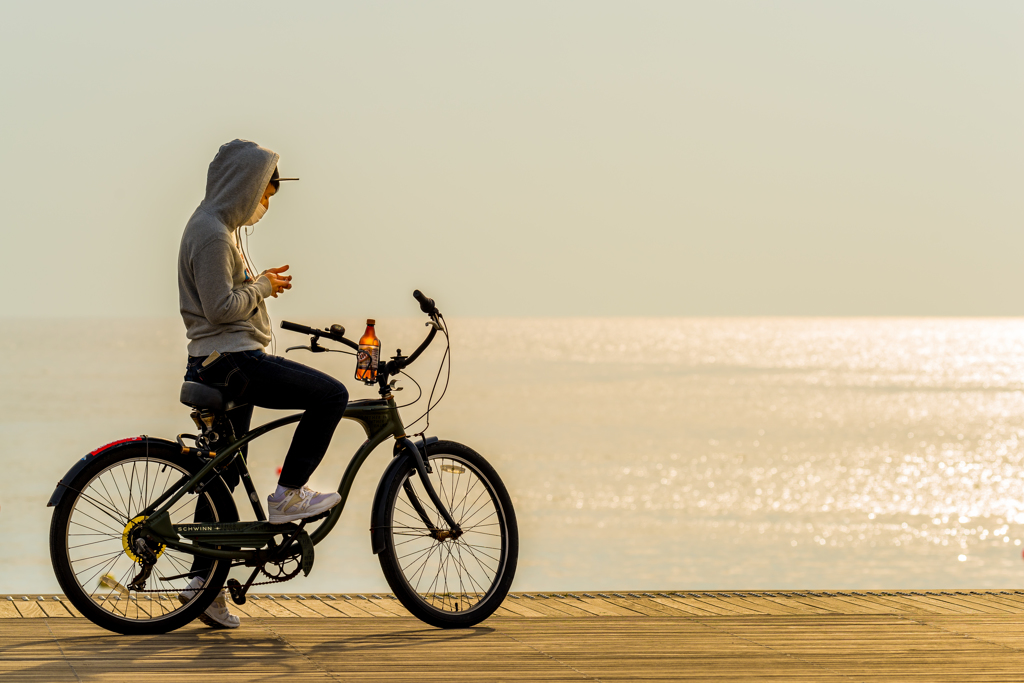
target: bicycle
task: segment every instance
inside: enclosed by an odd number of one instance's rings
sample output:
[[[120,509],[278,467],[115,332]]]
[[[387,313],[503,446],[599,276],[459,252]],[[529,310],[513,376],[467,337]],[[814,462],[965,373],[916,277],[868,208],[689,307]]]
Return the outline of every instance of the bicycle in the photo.
[[[378,484],[371,508],[371,549],[378,557],[385,579],[402,605],[420,620],[439,628],[469,628],[490,616],[505,599],[514,577],[518,558],[518,529],[511,499],[495,469],[469,446],[420,434],[415,441],[407,435],[393,394],[399,374],[417,359],[441,331],[448,342],[443,363],[451,348],[446,325],[434,302],[415,290],[414,294],[432,329],[411,356],[396,355],[379,367],[375,381],[381,398],[350,401],[343,417],[361,424],[367,437],[350,459],[340,484],[341,503],[323,514],[295,523],[270,525],[239,449],[270,431],[299,421],[301,413],[271,421],[240,435],[234,434],[225,413],[236,406],[215,387],[193,382],[183,383],[180,400],[191,408],[198,434],[179,434],[176,441],[148,436],[129,437],[98,448],[79,460],[58,483],[47,505],[54,508],[50,531],[51,563],[64,594],[83,615],[101,627],[124,634],[165,633],[186,625],[206,610],[226,583],[233,601],[244,605],[250,587],[286,581],[313,568],[315,546],[326,538],[341,517],[356,474],[377,446],[393,437],[393,455]],[[324,338],[357,350],[359,345],[345,337],[342,325],[319,329],[283,321],[281,328],[310,335],[310,344],[286,350],[335,351],[318,343]],[[236,466],[256,520],[242,521],[222,474]],[[253,569],[244,584],[228,576],[230,568],[242,566]],[[198,575],[204,584],[189,595],[186,586]]]

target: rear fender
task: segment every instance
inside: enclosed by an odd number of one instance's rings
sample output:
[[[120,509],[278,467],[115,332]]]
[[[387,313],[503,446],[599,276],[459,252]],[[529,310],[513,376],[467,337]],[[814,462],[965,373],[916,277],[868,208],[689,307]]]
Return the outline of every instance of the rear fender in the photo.
[[[94,458],[113,450],[130,447],[140,443],[144,443],[156,453],[169,448],[176,452],[180,452],[182,448],[175,443],[165,439],[143,435],[118,440],[95,449],[77,461],[59,481],[46,506],[53,507],[59,504],[67,488],[83,469],[88,466]]]

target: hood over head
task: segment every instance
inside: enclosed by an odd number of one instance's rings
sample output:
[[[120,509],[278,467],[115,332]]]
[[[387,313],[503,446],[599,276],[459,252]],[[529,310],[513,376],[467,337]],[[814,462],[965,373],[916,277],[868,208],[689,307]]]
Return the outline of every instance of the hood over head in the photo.
[[[251,141],[236,139],[221,146],[209,167],[205,197],[200,207],[215,216],[231,230],[238,228],[252,215],[260,201],[277,166],[280,155]]]

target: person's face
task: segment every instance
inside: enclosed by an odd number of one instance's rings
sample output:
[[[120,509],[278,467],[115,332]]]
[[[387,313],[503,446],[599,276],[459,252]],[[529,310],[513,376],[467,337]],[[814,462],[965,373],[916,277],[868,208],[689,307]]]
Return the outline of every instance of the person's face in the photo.
[[[260,203],[264,206],[265,209],[269,209],[269,198],[276,194],[277,190],[272,183],[268,183]]]

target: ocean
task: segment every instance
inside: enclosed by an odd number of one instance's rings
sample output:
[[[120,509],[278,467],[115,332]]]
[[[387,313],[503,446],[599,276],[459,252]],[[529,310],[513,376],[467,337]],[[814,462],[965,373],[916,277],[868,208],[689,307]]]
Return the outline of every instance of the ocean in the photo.
[[[514,590],[657,590],[941,588],[1020,588],[1024,582],[1024,486],[1021,478],[1024,432],[1024,319],[820,318],[604,318],[526,319],[451,319],[452,367],[448,392],[431,414],[428,434],[464,442],[490,459],[510,489],[520,524],[521,554]],[[0,478],[0,593],[58,592],[49,561],[47,500],[57,481],[78,458],[104,443],[139,434],[167,437],[195,430],[178,397],[185,356],[183,329],[178,319],[0,320],[0,438],[4,476]],[[369,507],[377,481],[391,455],[386,443],[364,465],[339,527],[319,546],[311,575],[276,587],[275,592],[371,592],[388,590],[369,545]],[[310,486],[323,490],[335,489],[351,453],[365,437],[358,425],[344,420]],[[270,493],[290,437],[290,427],[254,442],[249,461],[258,489]],[[341,377],[355,398],[373,397],[372,389],[355,384],[352,356],[297,351],[287,355]],[[384,320],[376,324],[385,355],[413,348],[425,332],[422,319]],[[428,393],[443,351],[437,343],[411,370]],[[277,330],[277,353],[303,337]],[[405,380],[399,398],[415,400],[417,387]],[[420,414],[424,399],[402,411],[408,422]],[[357,337],[362,321],[344,321]],[[257,409],[254,424],[275,414]],[[316,326],[339,321],[301,320]]]

